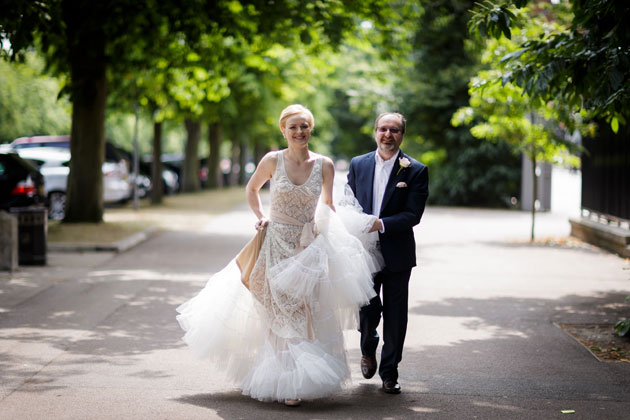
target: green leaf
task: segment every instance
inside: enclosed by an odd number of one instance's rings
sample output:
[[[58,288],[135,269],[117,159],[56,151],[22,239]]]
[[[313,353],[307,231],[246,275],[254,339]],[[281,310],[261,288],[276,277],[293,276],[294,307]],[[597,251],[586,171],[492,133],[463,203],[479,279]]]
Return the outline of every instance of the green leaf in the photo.
[[[227,3],[228,8],[232,13],[237,14],[241,13],[243,11],[243,7],[240,3],[240,2],[235,0]]]
[[[502,57],[499,61],[501,63],[512,60],[517,59],[525,52],[526,52],[526,49],[519,49],[519,50],[509,53]]]
[[[617,134],[619,129],[619,121],[617,117],[613,117],[611,120],[611,128],[614,133]]]

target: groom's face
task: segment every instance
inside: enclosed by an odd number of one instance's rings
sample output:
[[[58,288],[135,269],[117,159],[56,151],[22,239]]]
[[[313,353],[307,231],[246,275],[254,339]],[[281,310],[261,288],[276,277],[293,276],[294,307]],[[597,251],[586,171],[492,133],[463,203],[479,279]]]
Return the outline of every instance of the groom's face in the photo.
[[[375,130],[375,137],[378,149],[382,157],[388,159],[398,152],[403,139],[402,123],[396,115],[384,115],[377,123]]]

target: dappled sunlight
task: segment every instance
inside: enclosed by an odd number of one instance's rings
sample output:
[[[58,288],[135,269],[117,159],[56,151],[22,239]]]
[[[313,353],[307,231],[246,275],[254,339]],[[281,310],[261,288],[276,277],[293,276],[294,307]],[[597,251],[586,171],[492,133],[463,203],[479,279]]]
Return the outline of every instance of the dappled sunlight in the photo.
[[[155,226],[164,230],[187,231],[194,232],[198,231],[200,226],[204,226],[212,221],[213,216],[203,212],[191,212],[187,214],[182,214],[178,212],[165,212],[158,214],[142,213],[132,214],[134,213],[117,214],[111,215],[106,213],[103,219],[107,222],[118,223],[143,223],[144,226]]]
[[[5,284],[5,287],[8,286],[16,287],[34,288],[38,287],[38,285],[31,277],[30,279],[25,276],[26,277],[21,277],[13,278],[9,279]],[[3,290],[0,290],[0,294],[7,293]]]
[[[72,311],[58,311],[60,312],[55,312],[48,316],[49,319],[66,318],[68,318],[76,314]]]
[[[425,407],[415,407],[411,406],[413,407],[409,407],[410,410],[417,413],[424,413],[422,414],[431,413],[439,413],[441,410],[433,408]]]
[[[472,340],[487,340],[501,338],[518,338],[527,339],[527,334],[520,330],[502,328],[496,325],[489,324],[481,318],[477,317],[471,317],[411,315],[408,322],[422,327],[423,334],[409,336],[406,341],[406,346],[410,348],[427,348],[431,346],[451,346]]]
[[[195,273],[179,273],[156,271],[143,269],[137,270],[130,270],[100,270],[90,272],[85,281],[106,281],[110,280],[125,281],[150,280],[151,281],[199,281],[208,280],[214,273],[201,274]]]
[[[601,322],[624,314],[629,306],[609,305],[613,301],[623,302],[624,293],[602,292],[589,295],[565,295],[555,298],[530,298],[509,296],[465,297],[453,297],[436,300],[415,302],[410,308],[409,328],[416,334],[408,334],[401,370],[401,375],[408,388],[428,393],[450,393],[470,395],[503,395],[507,398],[522,397],[539,398],[561,394],[573,399],[622,397],[623,388],[616,387],[610,380],[610,372],[602,371],[598,361],[583,347],[556,325],[560,323]],[[517,406],[500,402],[496,405],[483,399],[479,406],[500,410],[518,410]]]
[[[456,243],[469,243],[479,241],[528,241],[531,227],[531,213],[523,211],[511,211],[492,209],[452,207],[428,206],[420,224],[414,228],[418,243],[424,246],[439,244]],[[570,232],[570,226],[565,215],[546,212],[537,213],[535,230],[537,237],[549,237],[566,238]]]
[[[473,400],[472,405],[480,407],[485,407],[490,408],[495,410],[508,411],[520,411],[523,409],[520,407],[514,406],[512,405],[495,403],[486,401],[474,401]]]
[[[17,344],[22,343],[31,342],[36,343],[43,348],[48,347],[55,347],[55,344],[61,343],[64,345],[57,348],[61,348],[69,343],[96,337],[98,334],[90,330],[72,329],[50,329],[30,327],[20,327],[18,328],[4,328],[0,329],[4,337],[11,337],[3,339],[2,347],[9,349]],[[57,318],[53,314],[49,318]],[[39,351],[43,350],[40,347]],[[75,312],[73,315],[77,315]]]
[[[108,383],[126,384],[130,387],[161,386],[165,389],[171,387],[175,366],[180,366],[183,361],[199,370],[198,362],[188,355],[181,338],[183,334],[175,319],[175,308],[191,296],[209,276],[198,274],[162,274],[148,270],[97,270],[81,279],[71,280],[57,288],[73,283],[77,285],[81,298],[59,299],[52,305],[41,306],[36,299],[23,309],[9,311],[0,328],[0,351],[3,355],[0,364],[0,381],[12,390],[25,385],[46,385],[42,387],[29,386],[28,392],[43,393],[80,383],[100,387]],[[39,319],[30,320],[21,314],[25,311],[38,314]],[[28,382],[35,374],[37,382]]]
[[[251,210],[244,210],[240,211],[234,211],[217,217],[203,227],[201,231],[221,235],[236,235],[253,236],[256,232],[254,226],[257,219]]]
[[[168,196],[164,197],[164,203],[157,206],[152,206],[147,202],[143,202],[141,208],[136,212],[130,206],[119,208],[108,209],[103,215],[106,222],[131,224],[147,226],[148,225],[155,226],[163,230],[193,232],[198,232],[211,222],[222,213],[243,204],[245,200],[245,193],[242,187],[207,191],[200,191],[196,193],[185,193],[172,197]]]

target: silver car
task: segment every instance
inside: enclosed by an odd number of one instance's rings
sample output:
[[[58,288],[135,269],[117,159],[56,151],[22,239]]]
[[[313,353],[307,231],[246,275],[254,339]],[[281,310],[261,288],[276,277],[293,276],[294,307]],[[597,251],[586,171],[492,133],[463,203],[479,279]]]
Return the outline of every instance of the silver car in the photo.
[[[29,147],[17,149],[17,153],[23,158],[32,162],[37,165],[44,178],[44,187],[49,207],[49,218],[54,219],[63,219],[65,212],[67,181],[69,170],[70,152],[68,148],[58,147]],[[103,199],[105,203],[119,202],[129,199],[131,192],[131,185],[129,179],[128,169],[125,160],[117,162],[106,162],[102,165],[103,179]]]

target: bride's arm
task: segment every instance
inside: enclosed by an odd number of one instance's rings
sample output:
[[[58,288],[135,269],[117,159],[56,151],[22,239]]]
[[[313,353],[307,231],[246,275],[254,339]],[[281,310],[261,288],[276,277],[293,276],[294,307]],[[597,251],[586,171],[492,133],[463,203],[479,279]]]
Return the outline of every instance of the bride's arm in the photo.
[[[327,205],[334,211],[336,211],[333,202],[333,195],[334,171],[334,165],[331,159],[327,157],[323,157],[323,166],[322,171],[323,175],[322,198],[323,203]]]
[[[269,222],[263,212],[263,207],[260,198],[259,191],[262,187],[272,176],[275,170],[277,162],[277,152],[268,152],[261,160],[252,176],[246,186],[246,196],[248,204],[259,220],[256,224],[256,228],[266,226]]]

